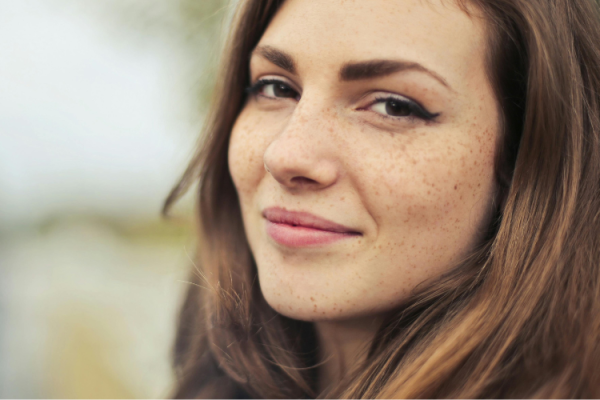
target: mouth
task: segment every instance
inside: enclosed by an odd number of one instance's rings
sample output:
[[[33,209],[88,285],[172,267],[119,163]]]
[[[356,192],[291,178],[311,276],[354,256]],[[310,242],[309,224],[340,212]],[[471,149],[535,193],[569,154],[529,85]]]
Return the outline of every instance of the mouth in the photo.
[[[317,246],[329,244],[346,239],[354,238],[362,235],[361,233],[353,229],[306,212],[289,211],[278,207],[272,207],[264,210],[262,214],[266,221],[266,226],[267,234],[279,244],[289,247],[302,247]]]

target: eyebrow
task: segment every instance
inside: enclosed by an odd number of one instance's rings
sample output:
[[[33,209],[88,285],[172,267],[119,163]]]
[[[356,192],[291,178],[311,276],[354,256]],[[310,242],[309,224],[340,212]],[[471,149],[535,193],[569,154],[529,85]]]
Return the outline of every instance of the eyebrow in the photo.
[[[273,64],[279,67],[292,74],[296,74],[296,68],[294,60],[291,55],[270,46],[258,46],[252,53],[252,55],[256,54],[260,55],[269,61]]]
[[[445,79],[436,73],[428,69],[419,63],[397,60],[372,60],[361,62],[351,62],[344,64],[340,71],[339,76],[341,81],[351,81],[377,78],[386,76],[397,72],[411,70],[422,72],[427,74],[439,82],[444,86],[450,89],[452,89]]]
[[[387,76],[397,72],[411,70],[426,73],[447,88],[453,90],[445,79],[435,72],[428,69],[419,63],[400,60],[370,60],[359,62],[349,62],[343,65],[339,73],[339,79],[342,81],[351,81],[372,79]],[[256,49],[251,53],[260,55],[275,65],[292,74],[296,74],[296,65],[292,56],[283,51],[266,45],[256,47]]]

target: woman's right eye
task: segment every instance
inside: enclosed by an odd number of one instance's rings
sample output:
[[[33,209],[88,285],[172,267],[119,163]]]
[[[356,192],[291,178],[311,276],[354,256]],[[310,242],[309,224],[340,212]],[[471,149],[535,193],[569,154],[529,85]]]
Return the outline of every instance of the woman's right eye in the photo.
[[[250,94],[263,96],[264,97],[273,99],[280,98],[291,98],[299,101],[299,94],[287,84],[284,82],[279,80],[263,79],[258,81],[247,89]]]

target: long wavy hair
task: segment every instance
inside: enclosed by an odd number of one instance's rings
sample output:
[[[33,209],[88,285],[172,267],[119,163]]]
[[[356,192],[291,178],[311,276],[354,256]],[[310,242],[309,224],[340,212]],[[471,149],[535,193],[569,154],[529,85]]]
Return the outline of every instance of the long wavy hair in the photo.
[[[317,341],[313,324],[285,318],[270,308],[260,292],[255,264],[245,236],[237,195],[228,168],[227,154],[231,129],[245,101],[250,55],[283,0],[240,0],[230,31],[201,145],[183,176],[166,201],[165,212],[192,185],[197,182],[198,249],[190,285],[181,310],[174,352],[174,364],[177,377],[174,397],[252,397],[275,398],[340,397],[344,398],[523,397],[600,397],[600,10],[597,0],[454,0],[474,18],[484,18],[488,37],[487,72],[501,112],[502,137],[495,166],[498,191],[494,203],[496,211],[485,238],[462,263],[443,276],[416,288],[409,299],[386,319],[371,344],[365,362],[328,393],[318,393]]]

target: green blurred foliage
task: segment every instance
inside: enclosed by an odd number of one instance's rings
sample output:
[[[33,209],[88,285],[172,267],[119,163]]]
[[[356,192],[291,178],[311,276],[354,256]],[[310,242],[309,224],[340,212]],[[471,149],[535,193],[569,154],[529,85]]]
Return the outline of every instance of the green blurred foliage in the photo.
[[[205,109],[208,105],[216,75],[218,58],[226,33],[227,18],[231,13],[231,9],[235,4],[226,0],[178,0],[180,14],[183,22],[182,26],[185,42],[188,46],[190,57],[195,61],[191,68],[197,71],[202,71],[197,78],[198,84],[197,88],[198,108]],[[195,52],[195,48],[205,48],[204,60],[200,58],[200,52]]]

